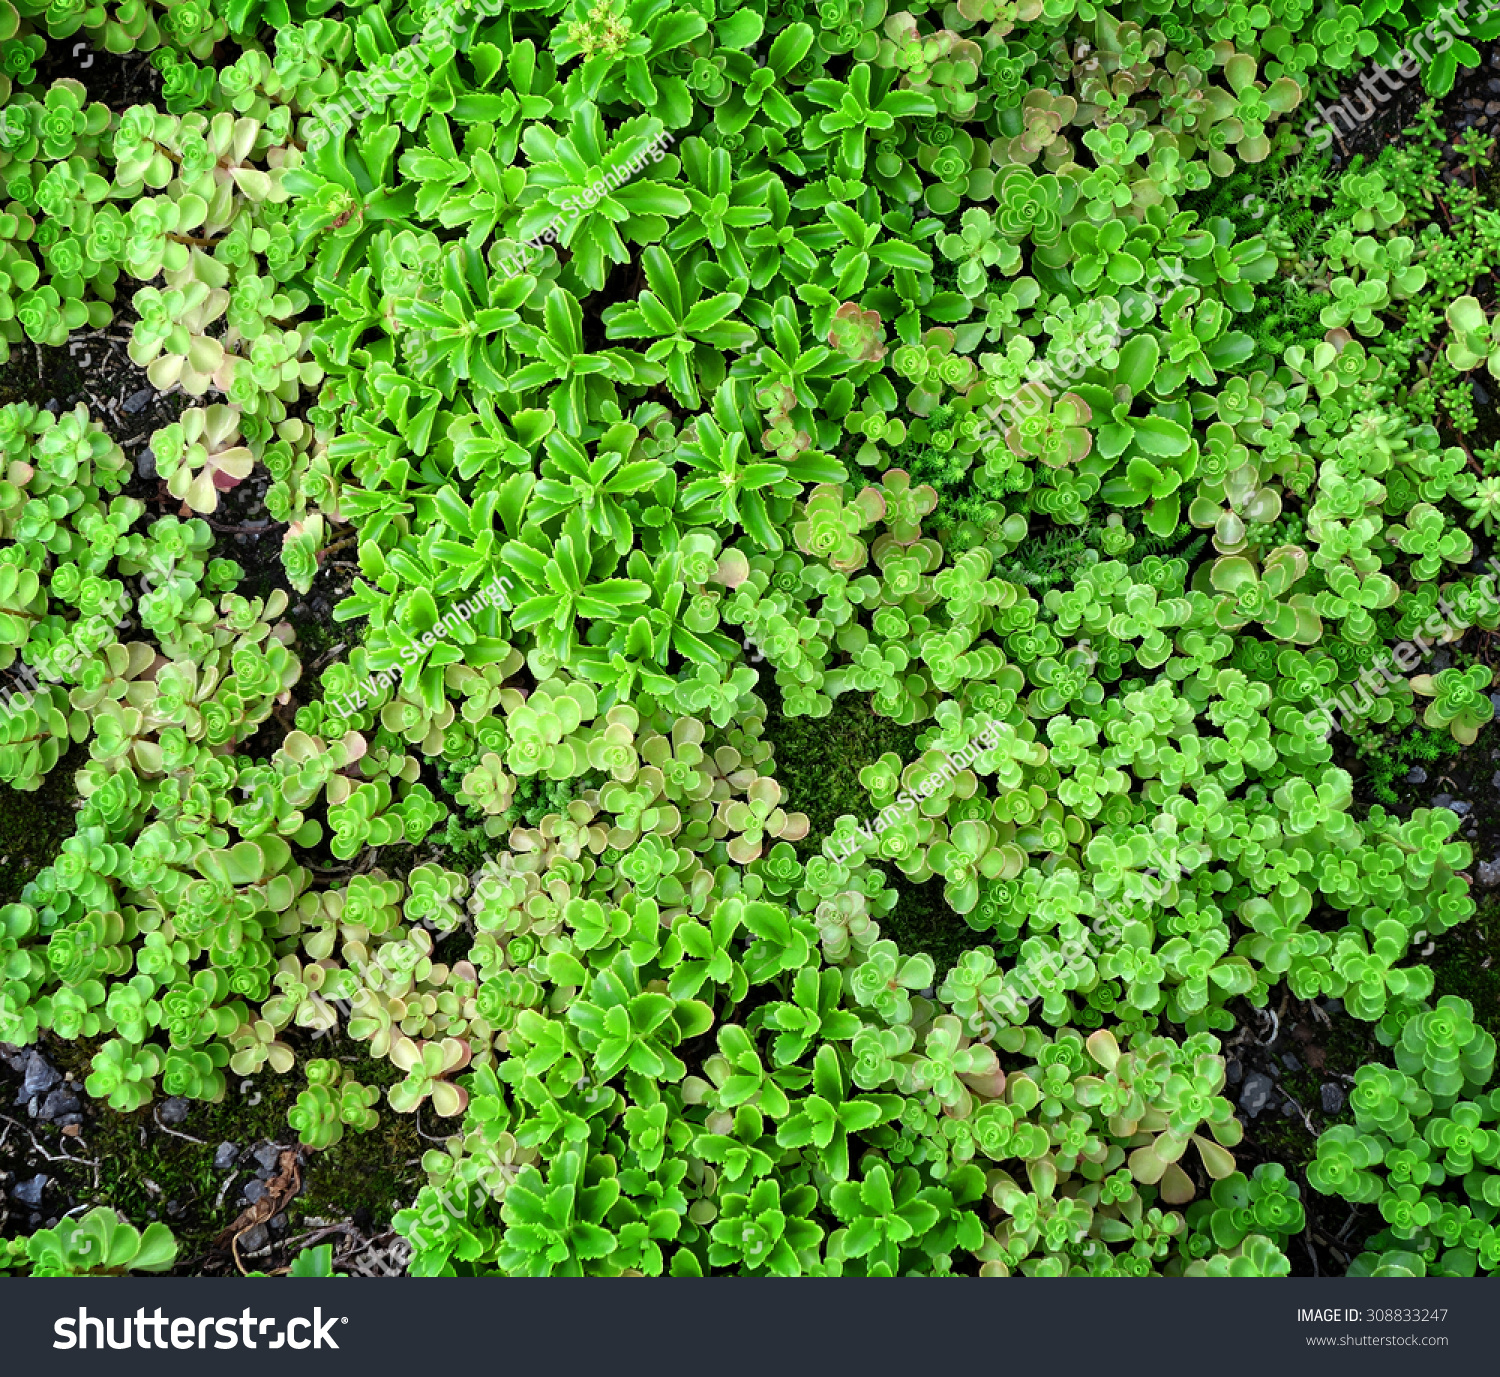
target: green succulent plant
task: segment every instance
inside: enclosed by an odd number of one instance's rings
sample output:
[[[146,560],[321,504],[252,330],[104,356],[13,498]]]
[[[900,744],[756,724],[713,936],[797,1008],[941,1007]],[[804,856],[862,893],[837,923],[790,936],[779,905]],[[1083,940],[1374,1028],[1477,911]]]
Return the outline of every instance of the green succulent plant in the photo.
[[[1316,644],[1322,633],[1322,625],[1309,594],[1287,594],[1307,572],[1308,556],[1300,547],[1282,545],[1268,554],[1258,571],[1254,562],[1242,556],[1226,555],[1213,562],[1208,574],[1207,584],[1220,595],[1215,602],[1215,623],[1224,630],[1236,631],[1252,621],[1264,626],[1270,635],[1302,645]]]
[[[330,7],[322,0],[0,0],[0,349],[68,346],[86,393],[123,300],[132,362],[164,393],[149,441],[165,517],[88,407],[0,406],[0,776],[26,791],[56,784],[68,825],[0,914],[0,1039],[87,1042],[87,1092],[137,1114],[159,1093],[209,1100],[344,1033],[397,1076],[310,1059],[287,1121],[310,1149],[375,1129],[381,1083],[393,1109],[449,1121],[422,1161],[427,1183],[394,1218],[414,1275],[1286,1275],[1308,1215],[1296,1170],[1241,1164],[1223,1057],[1246,1012],[1333,998],[1383,1046],[1305,1165],[1308,1188],[1366,1206],[1370,1238],[1351,1275],[1476,1275],[1500,1269],[1493,1040],[1432,942],[1474,918],[1472,851],[1452,810],[1402,807],[1391,780],[1479,739],[1493,713],[1483,639],[1500,617],[1472,537],[1500,513],[1483,425],[1495,224],[1474,181],[1488,154],[1475,130],[1450,151],[1433,111],[1375,160],[1333,172],[1282,117],[1429,18],[1395,6],[1163,8],[1121,16],[1053,0],[972,0],[900,11],[880,0],[730,9],[625,0]],[[46,79],[49,39],[155,57],[161,98],[111,111],[77,78]],[[76,1219],[0,1250],[5,1266],[112,1271],[172,1257],[111,1220],[92,1262]],[[1441,89],[1479,48],[1460,38],[1425,73]],[[329,596],[342,641],[311,627]]]
[[[1484,363],[1492,377],[1500,377],[1500,341],[1493,341],[1493,326],[1476,297],[1465,295],[1454,301],[1446,308],[1445,319],[1455,335],[1446,346],[1445,356],[1450,366],[1466,373]]]
[[[54,1228],[40,1230],[26,1240],[26,1253],[32,1264],[33,1277],[121,1276],[132,1271],[160,1273],[172,1267],[179,1247],[165,1223],[151,1223],[142,1233],[121,1220],[114,1210],[100,1204],[78,1218],[65,1218]]]
[[[1427,726],[1437,729],[1446,728],[1460,744],[1472,744],[1477,738],[1479,729],[1493,718],[1495,709],[1488,692],[1494,676],[1487,665],[1475,665],[1466,670],[1455,668],[1414,676],[1410,681],[1413,691],[1432,700],[1424,710],[1423,721]]]

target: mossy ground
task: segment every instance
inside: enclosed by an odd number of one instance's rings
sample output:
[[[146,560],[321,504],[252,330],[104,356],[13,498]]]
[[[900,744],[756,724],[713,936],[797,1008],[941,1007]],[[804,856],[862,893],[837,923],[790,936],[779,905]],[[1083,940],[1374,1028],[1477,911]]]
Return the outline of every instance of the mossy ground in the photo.
[[[806,814],[810,825],[807,837],[796,845],[801,859],[819,852],[822,840],[830,834],[838,817],[849,813],[863,820],[873,811],[868,793],[859,780],[859,771],[889,751],[906,763],[917,756],[916,737],[928,724],[905,726],[875,714],[866,695],[847,693],[834,698],[832,711],[826,717],[784,716],[780,694],[763,667],[760,693],[769,710],[763,735],[774,746],[774,776],[785,792],[784,808]]]
[[[14,902],[31,879],[56,856],[62,844],[74,831],[76,793],[73,782],[74,773],[87,762],[87,750],[77,745],[51,770],[37,790],[28,792],[5,788],[0,791],[0,903]]]
[[[865,821],[876,811],[858,775],[862,769],[890,751],[904,764],[921,755],[915,740],[932,722],[905,726],[873,713],[867,695],[849,693],[838,696],[828,717],[785,717],[776,688],[760,689],[770,708],[764,734],[774,747],[774,776],[786,792],[783,807],[808,815],[810,831],[796,846],[801,861],[820,853],[822,840],[831,834],[838,817],[847,813]],[[879,920],[882,936],[892,938],[904,952],[930,954],[941,976],[955,963],[963,951],[984,942],[945,901],[940,877],[914,885],[892,864],[883,867],[899,895],[894,909]]]
[[[127,1115],[87,1102],[81,1155],[99,1162],[98,1189],[93,1188],[91,1173],[81,1168],[67,1184],[80,1203],[102,1200],[138,1222],[159,1218],[169,1223],[179,1242],[178,1272],[233,1271],[233,1262],[211,1246],[242,1210],[240,1192],[254,1173],[254,1164],[242,1168],[219,1200],[229,1172],[212,1165],[220,1142],[233,1142],[243,1150],[265,1141],[291,1147],[298,1141],[286,1117],[305,1081],[298,1069],[285,1076],[262,1072],[245,1095],[240,1093],[241,1078],[231,1076],[228,1094],[218,1105],[194,1102],[180,1132],[203,1141],[196,1143],[164,1131],[153,1117],[153,1105]],[[323,1151],[304,1150],[303,1189],[288,1207],[288,1238],[308,1230],[313,1220],[361,1222],[367,1233],[386,1231],[395,1212],[410,1203],[425,1178],[417,1162],[431,1144],[419,1134],[419,1116],[397,1114],[381,1103],[379,1125],[369,1133],[347,1132],[340,1142]],[[298,1047],[299,1067],[310,1057],[339,1056],[361,1083],[386,1088],[401,1078],[389,1061],[368,1057],[354,1043],[306,1040]],[[46,1050],[60,1070],[79,1078],[86,1074],[93,1043],[49,1044]],[[430,1112],[423,1132],[441,1133],[448,1123],[434,1124]],[[264,1268],[284,1264],[289,1258],[277,1257],[252,1264]],[[60,1168],[53,1164],[41,1168],[55,1175]]]

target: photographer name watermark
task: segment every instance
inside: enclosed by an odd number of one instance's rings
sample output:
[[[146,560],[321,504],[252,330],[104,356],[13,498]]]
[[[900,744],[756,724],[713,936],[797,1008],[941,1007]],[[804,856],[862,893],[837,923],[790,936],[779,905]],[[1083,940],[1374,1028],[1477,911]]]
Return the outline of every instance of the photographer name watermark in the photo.
[[[660,163],[675,140],[671,134],[662,133],[638,154],[602,176],[592,180],[579,196],[570,197],[559,207],[559,216],[540,234],[521,244],[516,251],[502,256],[494,266],[501,277],[513,278],[525,271],[541,256],[547,246],[558,242],[569,224],[584,212],[590,211],[611,192],[617,190],[645,169],[648,163]]]

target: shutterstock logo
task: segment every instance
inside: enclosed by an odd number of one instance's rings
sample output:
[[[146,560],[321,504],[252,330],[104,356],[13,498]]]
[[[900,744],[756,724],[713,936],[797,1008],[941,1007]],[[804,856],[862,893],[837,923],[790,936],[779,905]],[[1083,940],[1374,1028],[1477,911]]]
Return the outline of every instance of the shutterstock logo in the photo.
[[[339,1349],[339,1344],[332,1338],[332,1326],[349,1322],[345,1316],[323,1318],[320,1306],[314,1309],[314,1318],[296,1317],[287,1322],[283,1331],[276,1328],[280,1322],[274,1318],[256,1318],[247,1306],[239,1317],[167,1318],[158,1305],[150,1318],[140,1306],[133,1317],[91,1317],[86,1306],[79,1307],[77,1318],[63,1317],[55,1320],[53,1349],[89,1349],[92,1334],[94,1350],[169,1349],[189,1350],[246,1348]],[[117,1338],[117,1324],[122,1332]]]

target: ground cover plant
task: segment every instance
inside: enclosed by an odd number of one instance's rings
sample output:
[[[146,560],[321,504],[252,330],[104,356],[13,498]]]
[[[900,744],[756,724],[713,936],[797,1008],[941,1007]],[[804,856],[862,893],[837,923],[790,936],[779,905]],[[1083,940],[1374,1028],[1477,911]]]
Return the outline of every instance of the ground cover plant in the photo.
[[[1472,1275],[1500,1269],[1500,1001],[1460,944],[1487,944],[1488,807],[1401,792],[1493,748],[1491,638],[1499,629],[1495,141],[1443,123],[1500,24],[1417,0],[1218,2],[659,0],[0,2],[0,349],[15,364],[118,342],[162,422],[122,443],[117,416],[28,396],[0,404],[0,769],[10,801],[57,789],[67,826],[0,910],[0,1040],[24,1082],[14,1130],[81,1139],[181,1122],[265,1141],[257,1196],[88,1188],[69,1211],[35,1179],[10,1184],[0,1269],[42,1275],[211,1270],[368,1271],[311,1216],[303,1252],[269,1230],[333,1156],[398,1133],[412,1171],[385,1194],[384,1257],[412,1275],[1290,1275]],[[1326,1067],[1319,1128],[1292,1094],[1306,1138],[1273,1135],[1252,1103],[1271,1047],[1288,1074]],[[152,100],[110,105],[65,65],[77,34],[102,61],[149,61]],[[1414,109],[1375,147],[1351,90],[1373,70]],[[80,1109],[45,1111],[59,1062]],[[206,1231],[187,1249],[168,1226],[194,1212]]]

